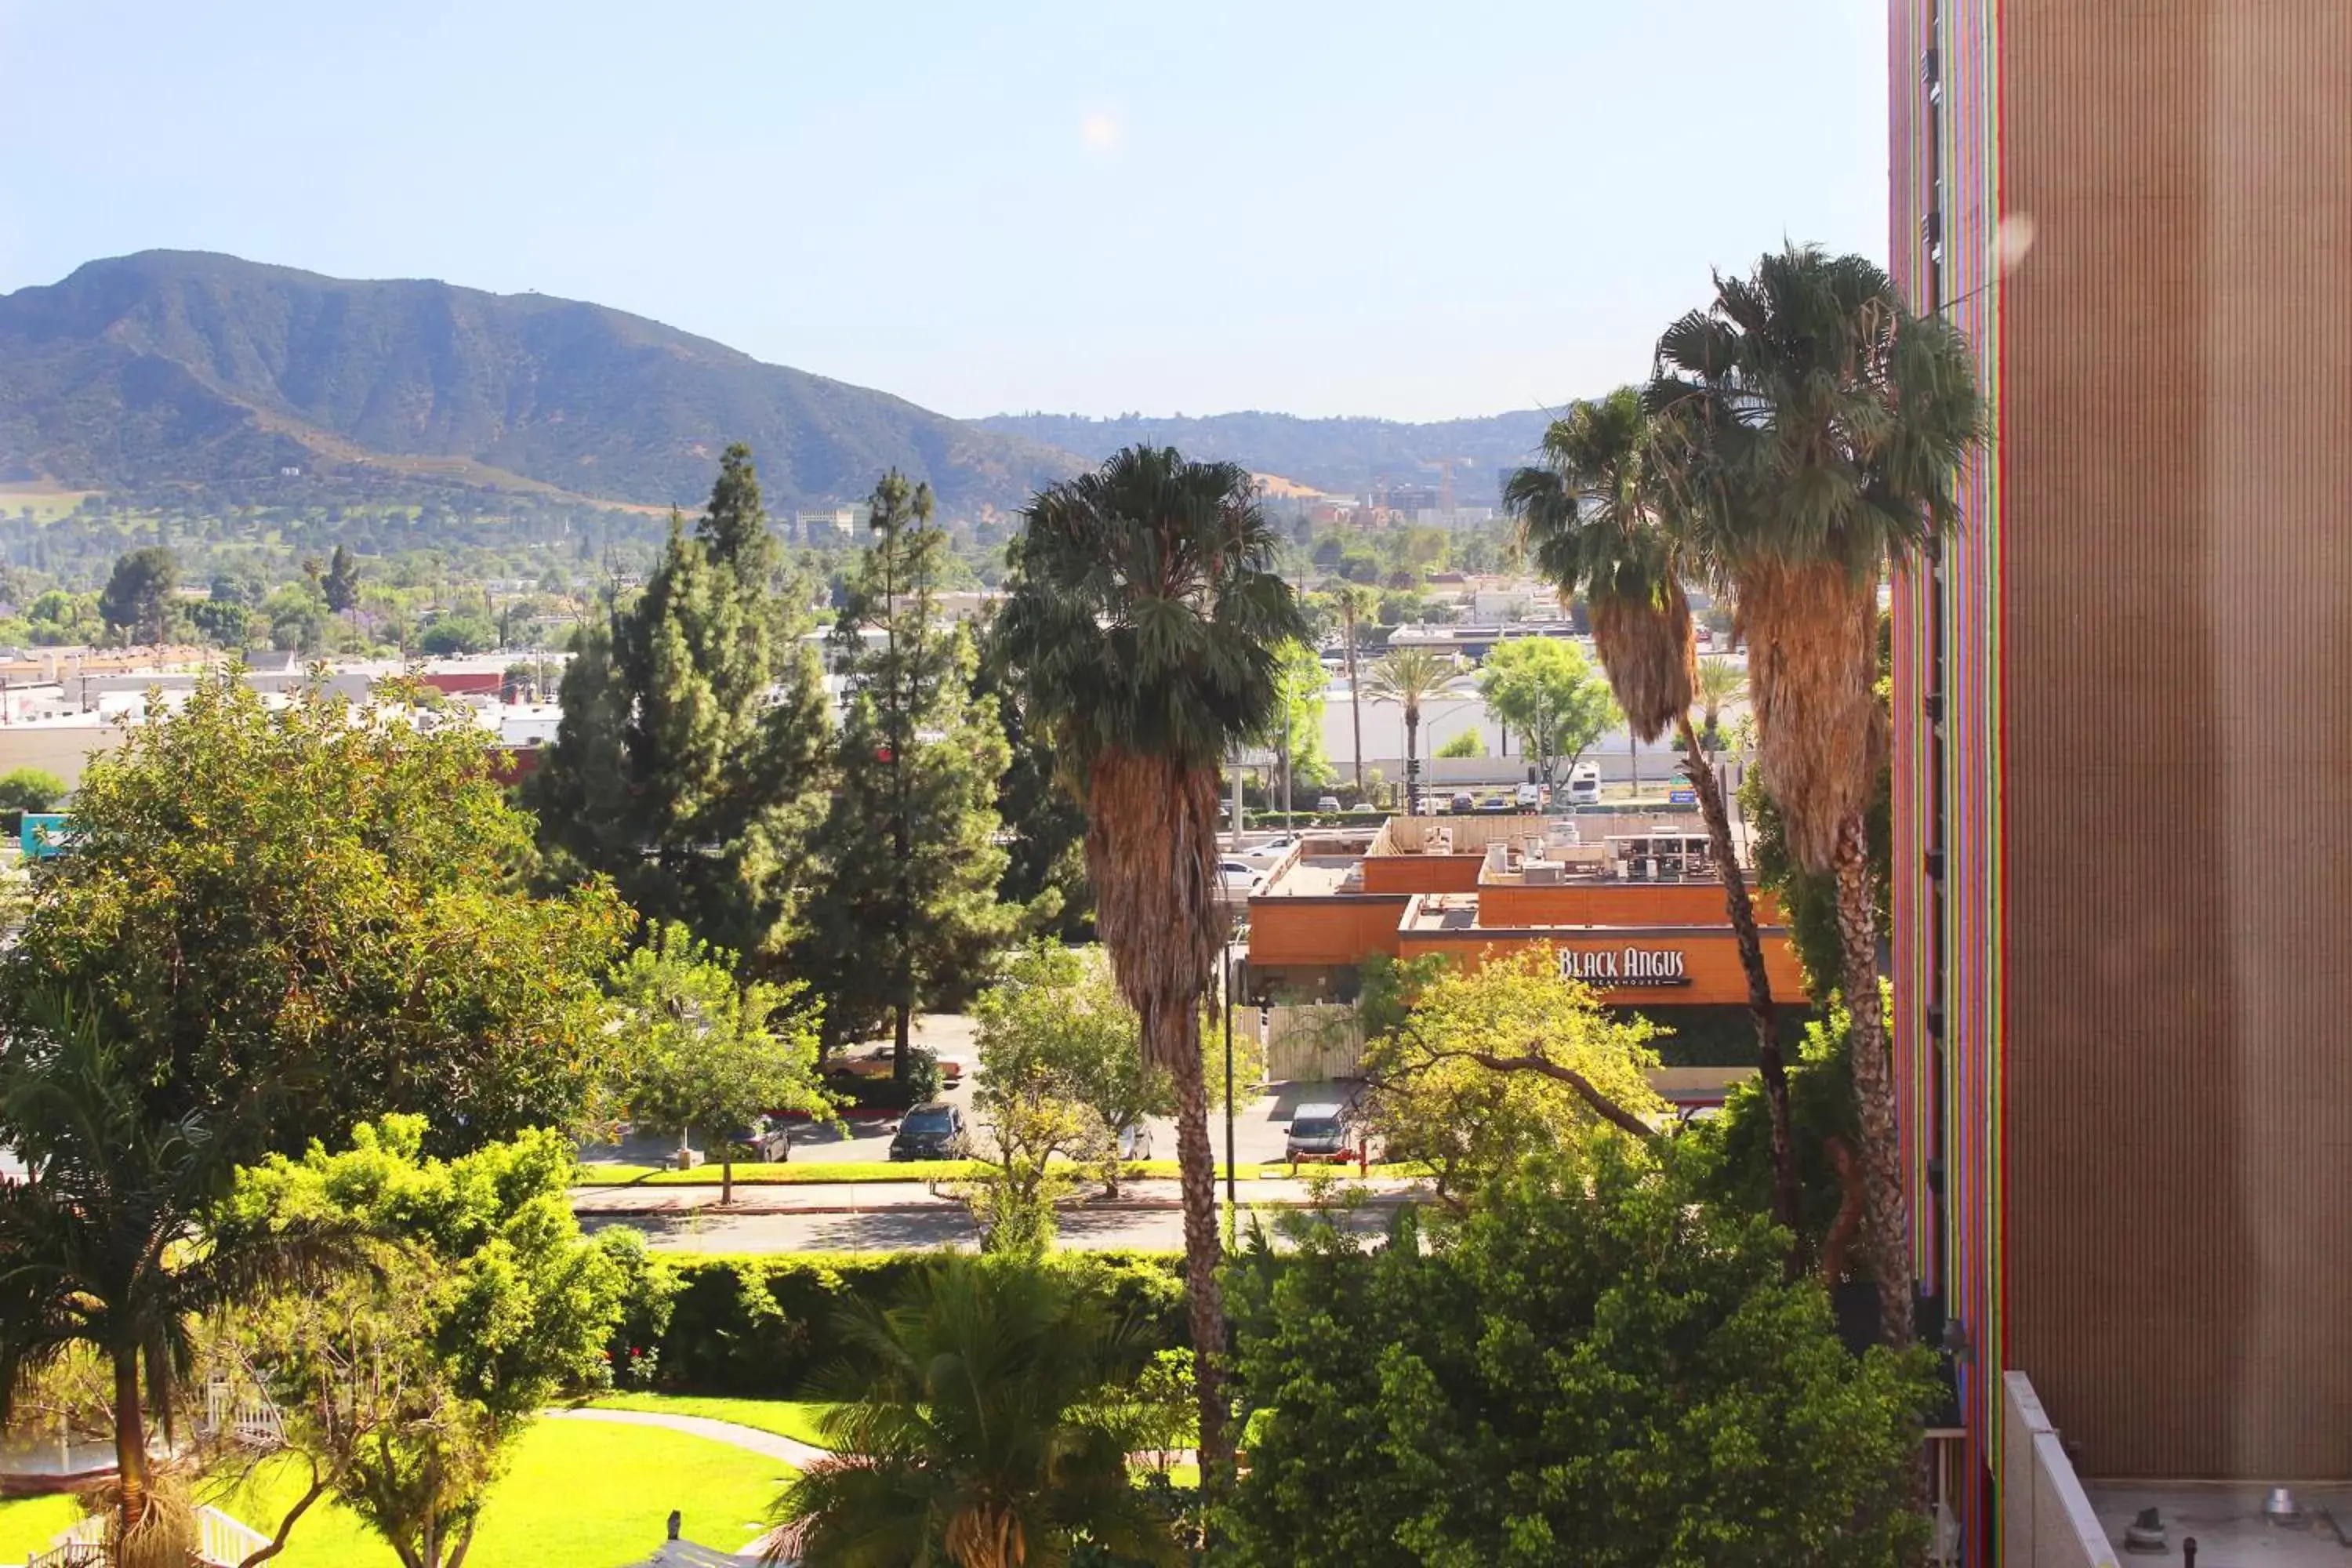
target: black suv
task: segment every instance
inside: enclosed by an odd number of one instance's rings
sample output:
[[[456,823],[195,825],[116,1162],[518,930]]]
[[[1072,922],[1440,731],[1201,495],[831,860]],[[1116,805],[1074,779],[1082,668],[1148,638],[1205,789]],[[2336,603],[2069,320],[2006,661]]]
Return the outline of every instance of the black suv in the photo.
[[[889,1146],[888,1156],[892,1162],[961,1159],[967,1157],[969,1145],[965,1120],[959,1107],[941,1101],[932,1101],[908,1110]]]

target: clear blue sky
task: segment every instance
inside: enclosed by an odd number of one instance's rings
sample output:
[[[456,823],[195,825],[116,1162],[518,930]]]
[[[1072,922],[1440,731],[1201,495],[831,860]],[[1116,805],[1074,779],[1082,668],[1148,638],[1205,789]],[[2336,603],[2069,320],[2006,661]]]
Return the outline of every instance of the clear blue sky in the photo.
[[[1705,295],[1710,266],[1738,267],[1788,237],[1884,257],[1887,236],[1884,0],[1001,0],[862,5],[779,0],[0,0],[0,291],[58,279],[86,259],[154,247],[208,248],[351,277],[415,277],[591,299],[714,337],[763,358],[894,391],[943,411],[1213,412],[1245,407],[1425,419],[1559,403],[1642,374],[1658,327]]]

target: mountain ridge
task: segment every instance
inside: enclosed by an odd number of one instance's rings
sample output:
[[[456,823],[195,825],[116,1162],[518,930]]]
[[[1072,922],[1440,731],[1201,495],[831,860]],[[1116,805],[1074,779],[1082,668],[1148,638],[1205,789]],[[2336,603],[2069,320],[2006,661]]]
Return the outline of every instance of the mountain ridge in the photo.
[[[435,279],[349,279],[210,252],[154,250],[86,263],[62,280],[0,296],[0,482],[45,480],[75,487],[249,481],[295,468],[443,477],[462,484],[542,489],[634,504],[697,504],[728,441],[749,441],[769,491],[780,505],[854,500],[890,466],[932,481],[945,506],[971,513],[1008,508],[1078,466],[1069,455],[954,420],[892,395],[755,359],[727,345],[611,308],[551,295],[491,293]]]

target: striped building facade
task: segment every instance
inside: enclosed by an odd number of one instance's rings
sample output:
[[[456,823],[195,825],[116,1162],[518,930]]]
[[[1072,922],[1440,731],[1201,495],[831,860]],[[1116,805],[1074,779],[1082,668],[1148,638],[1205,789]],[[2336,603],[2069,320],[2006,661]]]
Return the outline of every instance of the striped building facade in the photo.
[[[2086,1477],[2280,1482],[2352,1479],[2352,0],[1891,0],[1892,267],[1914,306],[1954,321],[1978,348],[1993,437],[1964,478],[1966,531],[1895,586],[1895,1034],[1922,1288],[1944,1300],[1969,1441],[1961,1513],[1968,1561],[1997,1561],[2000,1373],[2028,1373]]]

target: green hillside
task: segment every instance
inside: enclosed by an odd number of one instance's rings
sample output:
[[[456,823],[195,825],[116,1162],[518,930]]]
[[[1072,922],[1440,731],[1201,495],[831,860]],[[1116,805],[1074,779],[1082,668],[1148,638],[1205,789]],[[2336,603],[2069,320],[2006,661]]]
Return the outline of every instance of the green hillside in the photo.
[[[623,502],[695,505],[707,491],[719,452],[730,439],[751,442],[773,504],[859,498],[891,466],[931,480],[949,508],[970,513],[1020,505],[1037,485],[1072,471],[1072,458],[1018,436],[980,429],[884,394],[758,361],[721,344],[602,306],[537,295],[495,295],[430,280],[350,281],[206,253],[152,251],[85,265],[61,282],[0,297],[0,487],[40,481],[75,488],[247,483],[297,467],[312,475],[370,473],[504,489],[543,489]]]

